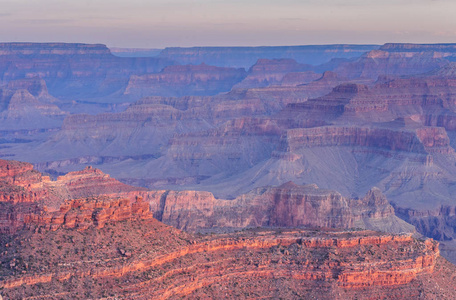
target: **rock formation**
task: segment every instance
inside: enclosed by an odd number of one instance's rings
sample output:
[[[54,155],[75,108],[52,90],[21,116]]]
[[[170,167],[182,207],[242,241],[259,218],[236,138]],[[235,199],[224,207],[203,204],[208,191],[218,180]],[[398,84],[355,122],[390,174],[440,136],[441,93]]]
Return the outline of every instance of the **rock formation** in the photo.
[[[68,114],[59,108],[56,104],[59,100],[49,95],[45,81],[36,77],[35,78],[23,79],[11,81],[6,85],[0,88],[0,124],[3,130],[10,129],[10,130],[25,129],[38,129],[61,126],[62,120]]]
[[[381,75],[391,75],[395,76],[408,75],[414,75],[428,72],[448,64],[450,60],[454,58],[456,54],[456,49],[455,44],[438,44],[430,45],[408,44],[386,44],[378,49],[373,50],[365,54],[354,62],[343,63],[334,70],[338,73],[349,78],[369,78],[375,80]]]
[[[271,231],[257,230],[234,234],[196,237],[180,232],[152,219],[134,221],[130,220],[112,223],[101,228],[90,227],[83,231],[78,231],[71,228],[62,228],[49,232],[39,229],[35,232],[25,231],[18,237],[3,236],[1,246],[2,278],[2,294],[10,299],[26,296],[86,298],[112,297],[134,299],[167,299],[177,297],[246,298],[269,296],[291,298],[304,298],[316,296],[321,299],[371,298],[375,295],[388,298],[403,297],[411,298],[436,296],[447,300],[454,296],[454,275],[454,266],[448,264],[439,255],[437,244],[431,240],[419,241],[407,235],[390,235],[361,231]]]
[[[101,218],[127,219],[135,210],[148,211],[150,205],[152,214],[159,220],[169,225],[189,231],[202,231],[214,229],[239,229],[249,227],[310,227],[333,228],[364,228],[395,232],[413,232],[413,227],[394,217],[394,210],[378,189],[372,189],[363,199],[348,199],[336,192],[320,189],[316,185],[299,186],[290,182],[278,187],[259,188],[232,200],[216,199],[210,192],[186,191],[148,191],[121,183],[98,170],[89,167],[81,171],[71,172],[53,181],[34,170],[30,164],[11,161],[0,161],[3,181],[1,198],[5,211],[11,210],[1,218],[4,230],[12,232],[11,228],[7,229],[9,222],[14,221],[14,230],[33,222],[55,230],[58,226],[86,228],[90,222],[100,223]],[[32,209],[29,214],[26,209]]]
[[[106,96],[122,89],[127,82],[130,75],[156,72],[173,63],[165,59],[155,58],[123,58],[112,55],[107,47],[102,45],[53,43],[0,43],[0,74],[4,84],[14,80],[33,77],[39,77],[45,80],[52,95],[61,98],[74,100],[75,97],[85,99],[102,95]]]
[[[421,233],[447,243],[446,254],[456,235],[453,213],[456,171],[455,140],[456,136],[455,57],[455,45],[386,44],[380,48],[338,46],[266,48],[196,48],[166,49],[156,58],[115,58],[103,45],[33,44],[1,44],[0,71],[3,81],[0,103],[5,122],[0,131],[0,156],[32,162],[38,169],[56,177],[92,164],[126,183],[141,185],[158,191],[207,191],[216,197],[207,203],[223,203],[215,199],[237,199],[253,190],[267,186],[277,187],[291,180],[300,186],[315,184],[323,190],[338,191],[346,203],[352,203],[350,199],[363,199],[375,185],[387,197],[400,217],[412,223]],[[178,86],[187,87],[198,81],[196,89],[209,87],[204,80],[219,77],[232,79],[216,81],[225,84],[228,92],[212,96],[160,97],[154,94],[137,100],[141,90],[153,85],[152,94],[159,88],[158,80],[166,80],[169,89]],[[43,180],[42,187],[54,185],[54,193],[49,192],[43,203],[56,211],[67,197],[86,198],[83,181],[73,186]],[[35,210],[30,201],[39,190],[8,185],[7,190],[24,192],[17,197],[25,208],[4,207],[9,215]],[[245,86],[228,91],[235,81],[229,81],[244,72],[214,62],[224,57],[231,67],[240,62],[248,69],[257,62],[248,75],[254,87]],[[138,192],[150,203],[153,214],[166,216],[160,201],[146,192],[126,189],[121,196],[133,200]],[[312,60],[324,62],[336,56],[342,57],[319,66],[307,66],[302,53],[316,53]],[[130,80],[134,88],[134,80],[144,81],[136,96],[123,94]],[[209,205],[192,213],[219,216]],[[170,222],[196,228],[202,224],[188,224],[182,219],[169,217]],[[101,185],[104,194],[112,183],[122,191],[122,186],[107,179]],[[390,208],[383,207],[366,215],[387,214]],[[280,212],[293,212],[293,207],[280,203]],[[176,66],[169,58],[194,64],[187,66]],[[4,214],[9,223],[21,224],[23,217],[14,220]],[[360,215],[363,204],[360,209],[349,208],[351,214]],[[255,220],[252,224],[269,224],[274,220],[260,221]],[[216,68],[200,64],[203,57]],[[65,111],[71,112],[60,127]],[[249,224],[247,220],[235,220],[240,224]],[[369,52],[361,56],[361,48]],[[294,218],[297,224],[305,221]],[[197,79],[188,74],[199,74]],[[93,174],[97,179],[105,176]]]
[[[28,297],[54,298],[59,297],[78,299],[109,297],[136,299],[166,299],[176,297],[222,297],[229,291],[231,297],[241,298],[270,296],[285,297],[311,297],[317,294],[324,299],[368,298],[373,291],[384,297],[428,295],[437,293],[438,297],[453,297],[454,267],[439,256],[438,243],[430,239],[419,240],[408,234],[392,234],[352,230],[329,230],[328,227],[370,227],[389,226],[382,229],[399,232],[412,227],[394,218],[394,210],[378,189],[374,189],[361,199],[347,199],[335,192],[319,189],[315,186],[298,186],[290,182],[276,188],[257,189],[234,200],[217,200],[208,192],[145,191],[124,185],[95,169],[90,168],[62,176],[53,181],[33,170],[31,164],[1,160],[0,165],[0,177],[2,183],[0,209],[0,279],[1,294],[9,299]],[[215,235],[191,235],[157,221],[153,215],[171,224],[191,230],[205,228],[214,230],[213,226],[229,228],[267,226],[271,229],[255,229],[234,233]],[[317,227],[317,229],[296,230],[272,229],[278,227]],[[50,198],[61,204],[57,210],[47,206]],[[438,284],[445,284],[449,288],[437,289]]]
[[[281,83],[285,76],[290,73],[302,72],[311,70],[313,66],[298,64],[295,60],[289,59],[277,59],[273,60],[263,59],[259,59],[249,70],[246,78],[234,87],[237,88],[251,88],[264,87]],[[303,84],[314,80],[318,78],[318,74],[314,74],[317,75],[307,81],[301,82]]]
[[[245,77],[245,69],[223,68],[203,64],[195,66],[190,65],[184,66],[170,66],[165,68],[159,73],[154,73],[142,75],[135,75],[130,77],[128,84],[125,90],[124,94],[129,95],[134,95],[137,97],[153,95],[168,96],[203,95],[214,95],[223,92],[229,92],[233,86]]]
[[[44,184],[46,188],[52,190],[53,194],[61,200],[68,199],[75,199],[84,197],[88,197],[96,195],[114,194],[123,192],[138,191],[146,190],[143,188],[135,187],[124,184],[97,169],[88,166],[84,170],[80,171],[71,172],[62,176],[60,176],[54,181],[48,181]]]
[[[130,200],[120,199],[116,194],[134,191],[139,192],[145,189],[128,186],[121,183],[98,170],[90,168],[77,172],[72,172],[53,181],[47,176],[43,176],[38,172],[34,170],[31,164],[12,161],[0,160],[0,204],[1,208],[0,219],[0,232],[13,233],[31,224],[45,224],[54,229],[61,225],[70,226],[78,226],[79,223],[84,224],[90,221],[101,223],[111,218],[126,218],[122,214],[130,215],[150,209],[149,204],[137,199],[132,199],[132,207],[130,207]],[[110,194],[115,196],[98,196]]]
[[[377,189],[373,189],[364,197],[360,199],[349,199],[345,198],[337,192],[321,189],[314,185],[299,186],[290,182],[277,187],[258,188],[233,200],[216,199],[211,193],[194,191],[163,191],[149,192],[146,198],[151,204],[156,218],[161,221],[177,228],[189,231],[204,231],[264,227],[309,227],[332,228],[364,228],[398,233],[403,232],[413,232],[414,228],[395,216],[393,207],[389,204],[385,196]]]
[[[296,46],[274,47],[200,47],[184,48],[170,47],[163,50],[158,57],[173,60],[183,64],[192,64],[196,65],[202,63],[223,67],[240,67],[248,69],[260,59],[293,59],[302,64],[320,65],[327,62],[334,58],[355,58],[360,56],[364,53],[380,47],[373,45],[312,45],[310,46]]]

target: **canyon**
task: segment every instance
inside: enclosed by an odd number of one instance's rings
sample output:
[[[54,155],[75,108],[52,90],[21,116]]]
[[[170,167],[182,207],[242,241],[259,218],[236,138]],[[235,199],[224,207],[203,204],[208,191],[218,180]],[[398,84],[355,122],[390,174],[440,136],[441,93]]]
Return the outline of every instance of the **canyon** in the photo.
[[[0,43],[0,158],[13,160],[0,160],[0,231],[2,235],[2,281],[8,282],[0,293],[16,299],[21,293],[52,298],[95,298],[123,296],[129,298],[223,297],[227,288],[241,298],[270,296],[290,298],[316,297],[322,292],[329,299],[366,299],[371,292],[381,298],[396,298],[402,293],[416,299],[453,299],[451,291],[436,288],[442,284],[454,287],[453,265],[456,261],[456,189],[456,44],[409,44],[266,47],[207,47],[154,49],[148,52],[140,49],[110,49],[104,45],[52,43]],[[69,234],[81,252],[85,243],[93,243],[92,253],[71,258]],[[51,239],[48,252],[57,254],[45,267],[40,265],[46,254],[38,254],[40,241]],[[40,257],[33,272],[24,267],[20,261],[29,256]],[[344,251],[339,245],[353,240],[359,240]],[[246,283],[255,277],[256,286]],[[446,275],[436,279],[435,272]]]
[[[396,233],[415,232],[415,228],[395,216],[394,209],[379,189],[374,188],[361,199],[348,199],[334,191],[320,189],[315,185],[300,186],[290,182],[277,187],[264,187],[256,189],[233,200],[217,199],[210,192],[188,191],[150,190],[124,184],[97,169],[89,167],[81,171],[71,172],[52,180],[33,169],[31,164],[13,161],[0,160],[2,189],[2,205],[5,209],[2,214],[0,231],[12,233],[31,224],[54,230],[62,226],[66,228],[84,228],[92,222],[99,227],[111,218],[115,220],[124,220],[140,212],[139,216],[145,219],[150,209],[150,216],[176,228],[191,232],[238,230],[246,228],[274,227],[335,228],[361,228]]]

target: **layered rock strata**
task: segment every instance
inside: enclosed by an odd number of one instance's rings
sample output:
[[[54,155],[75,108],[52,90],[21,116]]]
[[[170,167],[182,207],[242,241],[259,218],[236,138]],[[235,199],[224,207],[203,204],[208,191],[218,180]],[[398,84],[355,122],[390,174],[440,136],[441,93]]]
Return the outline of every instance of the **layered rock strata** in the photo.
[[[349,199],[336,192],[320,189],[315,185],[300,186],[290,182],[278,187],[256,189],[233,200],[216,199],[212,193],[193,191],[162,191],[148,192],[144,199],[150,202],[155,217],[162,222],[187,231],[212,231],[253,227],[310,227],[333,228],[365,228],[393,232],[414,232],[413,227],[395,216],[393,207],[389,204],[385,196],[377,189],[373,189],[364,197],[360,199]]]
[[[182,48],[165,48],[159,55],[159,57],[173,60],[183,64],[197,64],[204,63],[217,66],[228,67],[241,67],[248,69],[260,59],[275,59],[279,58],[288,59],[294,59],[300,63],[316,65],[324,63],[336,57],[351,58],[355,58],[360,56],[366,52],[379,48],[379,46],[373,45],[314,45],[310,46],[295,46],[273,47],[204,47]]]
[[[409,234],[392,234],[350,230],[345,231],[322,229],[322,227],[374,227],[388,219],[394,226],[387,230],[410,229],[392,218],[394,211],[378,189],[371,190],[363,199],[347,199],[334,192],[319,189],[314,185],[300,186],[290,183],[274,188],[258,189],[234,200],[217,200],[208,192],[143,191],[127,188],[98,170],[90,168],[63,176],[55,181],[43,177],[28,164],[10,161],[0,161],[0,175],[5,186],[14,188],[5,190],[11,195],[2,197],[0,219],[1,230],[0,243],[0,294],[10,299],[56,298],[60,297],[76,299],[115,297],[125,299],[166,299],[178,297],[203,297],[220,298],[224,295],[235,298],[270,297],[302,298],[318,295],[324,299],[370,298],[373,292],[383,297],[431,295],[436,293],[441,297],[454,297],[454,289],[436,289],[437,285],[445,282],[451,287],[456,279],[449,275],[454,268],[439,256],[438,243],[431,240],[417,240]],[[318,227],[319,229],[295,230],[259,229],[220,235],[191,235],[157,221],[153,216],[189,230],[214,227]],[[60,208],[54,211],[43,204],[51,194],[60,195]],[[83,194],[100,195],[91,197],[73,198]],[[21,193],[33,191],[32,196],[24,198]],[[109,187],[113,188],[109,196]],[[436,269],[440,276],[435,276]]]
[[[259,59],[249,70],[245,79],[234,87],[237,88],[254,88],[263,87],[280,84],[286,75],[290,73],[299,72],[310,71],[313,66],[298,64],[295,60],[289,59],[276,59],[272,60],[264,59]],[[300,84],[304,84],[319,78],[318,74],[314,74],[317,75],[308,81],[300,82]]]
[[[0,232],[12,234],[19,230],[32,224],[40,224],[56,230],[59,226],[79,227],[83,228],[92,222],[98,224],[103,224],[108,220],[122,220],[149,210],[149,204],[133,197],[131,201],[127,199],[119,199],[118,193],[135,191],[137,193],[145,189],[129,186],[121,183],[98,170],[89,167],[82,171],[72,172],[53,181],[47,176],[43,176],[38,172],[34,170],[31,164],[14,161],[0,160]],[[108,194],[112,197],[104,196],[98,196]]]
[[[58,99],[51,96],[48,92],[46,84],[44,80],[37,77],[32,78],[21,79],[8,82],[8,84],[0,87],[0,125],[3,130],[34,129],[55,128],[59,127],[67,113],[59,108],[56,104],[59,103]]]
[[[354,62],[343,63],[334,70],[339,73],[350,78],[369,78],[376,80],[379,75],[393,75],[397,76],[410,75],[414,75],[428,72],[448,64],[450,60],[453,60],[456,54],[455,48],[455,44],[438,44],[430,45],[408,44],[394,44],[390,43],[384,45],[378,49],[373,50],[363,55]]]
[[[203,64],[195,66],[190,65],[182,66],[170,66],[165,68],[159,73],[131,76],[124,93],[127,95],[134,95],[138,97],[151,95],[172,96],[195,95],[214,95],[223,92],[229,92],[233,86],[245,77],[245,69],[223,68]]]
[[[104,45],[53,43],[0,43],[0,72],[3,84],[14,80],[35,77],[39,77],[46,81],[50,91],[55,96],[73,100],[74,97],[87,99],[96,96],[105,96],[121,90],[126,86],[129,76],[160,71],[163,67],[174,64],[168,60],[159,58],[143,58],[117,57],[111,54],[109,49]]]
[[[270,296],[292,298],[311,297],[318,294],[320,299],[372,299],[373,290],[379,297],[413,297],[435,293],[443,297],[451,297],[455,292],[450,288],[436,289],[434,285],[446,280],[451,284],[454,279],[447,275],[434,276],[435,270],[451,272],[451,268],[439,256],[437,244],[431,240],[419,241],[407,235],[381,235],[371,232],[265,231],[261,230],[220,236],[193,237],[182,233],[151,219],[143,221],[126,221],[109,225],[99,229],[91,227],[82,232],[62,228],[47,235],[47,246],[35,248],[43,237],[41,233],[25,234],[20,237],[7,240],[8,245],[1,257],[2,264],[9,266],[3,270],[2,294],[12,299],[25,296],[85,298],[90,297],[116,297],[124,299],[172,299],[176,297],[220,297],[245,298]],[[18,252],[14,258],[10,253],[16,248]],[[109,234],[112,239],[102,239]]]

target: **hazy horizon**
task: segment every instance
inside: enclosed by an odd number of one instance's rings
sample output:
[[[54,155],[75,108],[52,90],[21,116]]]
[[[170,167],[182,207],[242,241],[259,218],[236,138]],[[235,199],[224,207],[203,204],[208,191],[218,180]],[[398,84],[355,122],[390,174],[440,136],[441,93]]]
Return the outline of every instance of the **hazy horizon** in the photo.
[[[279,1],[267,0],[233,1],[209,0],[156,0],[152,1],[130,0],[84,0],[76,2],[66,2],[55,0],[32,1],[28,0],[0,0],[2,11],[0,15],[0,40],[4,42],[63,42],[102,43],[109,47],[138,48],[190,47],[199,46],[260,46],[346,44],[383,44],[389,42],[428,43],[450,43],[456,41],[456,19],[452,17],[456,9],[456,3],[449,0],[388,0],[384,1],[338,0],[319,1],[315,0],[287,0]]]

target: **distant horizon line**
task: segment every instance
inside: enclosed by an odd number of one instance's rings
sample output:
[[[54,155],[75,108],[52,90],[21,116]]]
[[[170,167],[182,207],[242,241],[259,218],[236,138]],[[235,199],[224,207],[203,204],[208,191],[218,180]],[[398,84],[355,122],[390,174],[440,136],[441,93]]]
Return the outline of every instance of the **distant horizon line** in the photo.
[[[293,44],[271,45],[249,45],[251,46],[242,45],[216,46],[212,45],[176,46],[154,47],[116,46],[111,46],[107,44],[103,43],[75,42],[61,42],[57,41],[47,42],[31,42],[23,41],[19,42],[15,41],[13,42],[0,42],[0,45],[6,45],[8,44],[13,45],[30,44],[37,45],[44,44],[77,45],[95,45],[104,46],[111,50],[162,50],[172,48],[269,48],[292,47],[322,46],[382,46],[390,44],[391,45],[414,45],[445,46],[456,45],[456,42],[450,43],[425,43],[403,42],[387,42],[382,44],[380,43],[334,43],[302,44]]]

